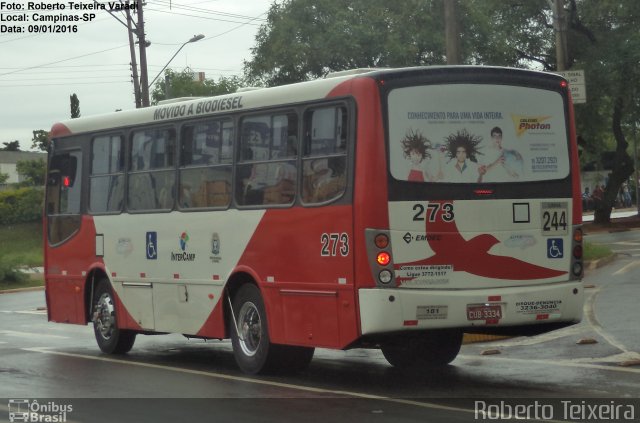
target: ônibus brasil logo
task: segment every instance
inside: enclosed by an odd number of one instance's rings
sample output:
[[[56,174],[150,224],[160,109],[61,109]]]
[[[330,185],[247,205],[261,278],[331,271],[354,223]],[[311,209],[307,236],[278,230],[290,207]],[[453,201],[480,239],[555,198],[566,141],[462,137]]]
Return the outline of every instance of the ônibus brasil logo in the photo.
[[[8,405],[9,419],[9,423],[20,422],[55,422],[62,423],[67,421],[68,416],[73,410],[73,406],[69,404],[60,404],[53,401],[49,401],[45,403],[40,403],[36,400],[20,399],[9,399]]]
[[[171,261],[188,261],[190,262],[195,261],[196,254],[187,252],[188,244],[190,239],[188,233],[184,230],[179,237],[179,241],[180,251],[176,252],[171,252]]]

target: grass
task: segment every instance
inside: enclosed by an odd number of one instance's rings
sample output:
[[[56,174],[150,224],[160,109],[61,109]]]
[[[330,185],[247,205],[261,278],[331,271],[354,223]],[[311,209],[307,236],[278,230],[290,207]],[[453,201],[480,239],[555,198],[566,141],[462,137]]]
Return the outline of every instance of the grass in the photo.
[[[8,282],[4,281],[0,282],[0,291],[19,289],[44,286],[44,274],[34,274],[24,281],[18,282]]]
[[[42,222],[38,222],[4,225],[0,226],[0,257],[9,262],[18,261],[22,265],[32,267],[43,266],[42,226]]]
[[[613,254],[612,250],[606,246],[585,242],[584,247],[583,256],[585,261],[594,260],[600,259],[611,255]]]
[[[41,267],[43,263],[42,232],[42,224],[39,222],[26,223],[0,226],[0,270],[9,266],[9,269],[18,267]],[[35,274],[28,277],[23,281],[14,281],[0,280],[0,290],[23,288],[43,285],[43,274]]]

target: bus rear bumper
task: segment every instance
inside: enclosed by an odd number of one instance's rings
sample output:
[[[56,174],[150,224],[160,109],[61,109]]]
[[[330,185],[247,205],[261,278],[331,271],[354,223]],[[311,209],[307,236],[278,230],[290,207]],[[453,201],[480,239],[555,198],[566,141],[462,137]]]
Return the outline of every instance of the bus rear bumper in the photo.
[[[404,331],[449,328],[465,328],[475,332],[510,327],[540,325],[552,328],[561,323],[571,324],[579,322],[582,318],[584,301],[584,289],[580,281],[521,287],[461,290],[409,289],[405,288],[389,289],[359,289],[361,335],[383,334]]]

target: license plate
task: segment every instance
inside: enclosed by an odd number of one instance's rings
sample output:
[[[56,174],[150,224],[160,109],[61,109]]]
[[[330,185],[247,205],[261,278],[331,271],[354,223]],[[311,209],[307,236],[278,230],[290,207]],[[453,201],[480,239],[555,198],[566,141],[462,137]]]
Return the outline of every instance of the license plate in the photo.
[[[502,312],[501,305],[497,304],[493,305],[467,305],[467,319],[471,321],[472,320],[494,320],[502,318]]]

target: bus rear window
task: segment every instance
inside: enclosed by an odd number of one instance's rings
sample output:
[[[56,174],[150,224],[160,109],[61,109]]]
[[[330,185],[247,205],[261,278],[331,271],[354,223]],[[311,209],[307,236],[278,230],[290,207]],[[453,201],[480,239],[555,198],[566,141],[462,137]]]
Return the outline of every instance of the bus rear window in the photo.
[[[563,179],[569,175],[569,152],[564,102],[560,93],[541,89],[517,86],[477,84],[445,84],[397,88],[390,92],[388,99],[390,170],[395,179],[414,182],[451,183],[505,183],[541,181]]]

